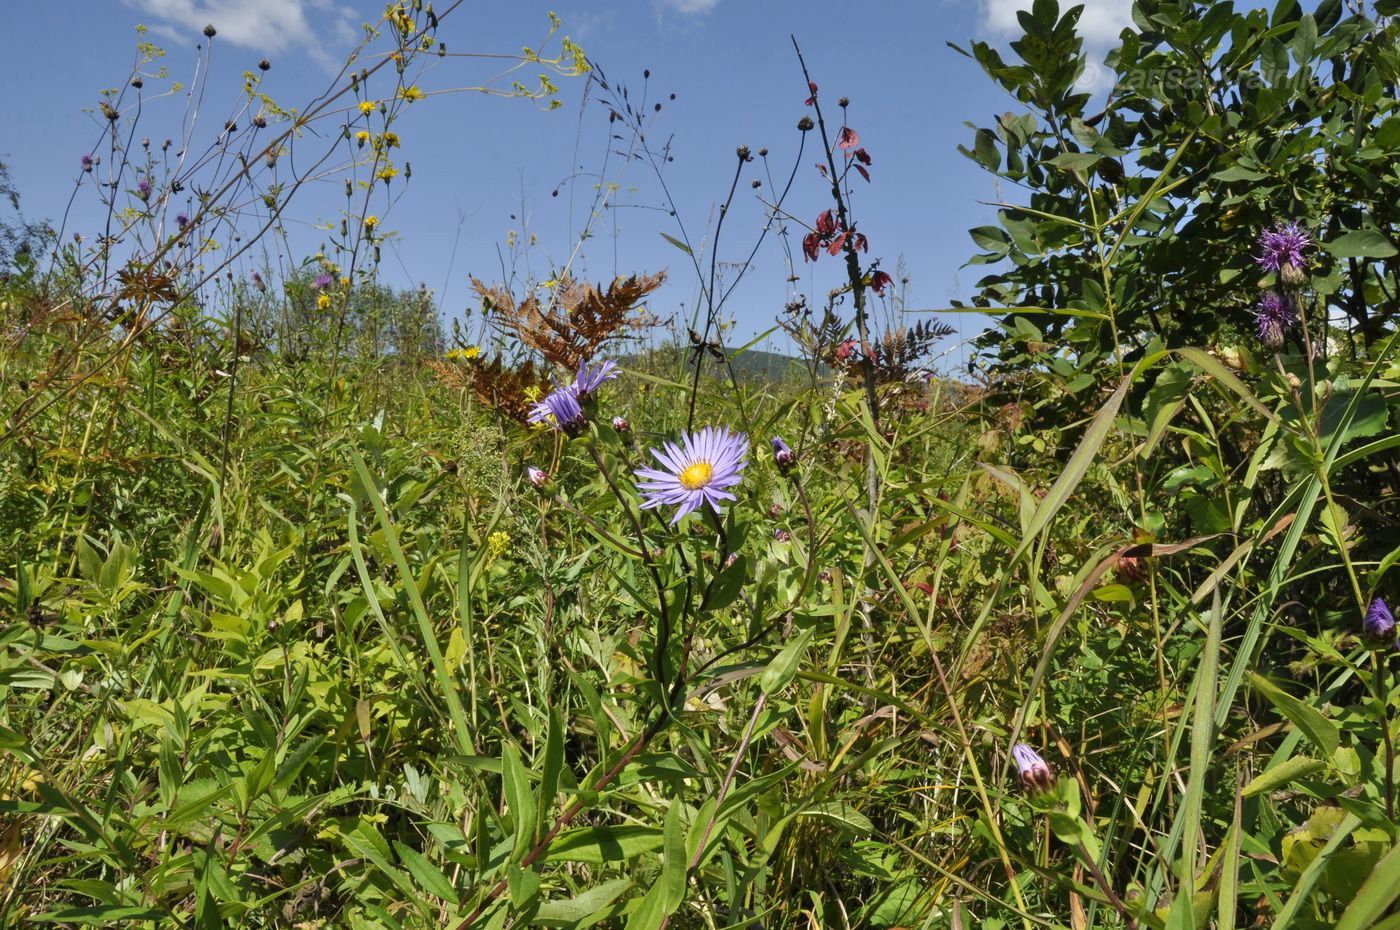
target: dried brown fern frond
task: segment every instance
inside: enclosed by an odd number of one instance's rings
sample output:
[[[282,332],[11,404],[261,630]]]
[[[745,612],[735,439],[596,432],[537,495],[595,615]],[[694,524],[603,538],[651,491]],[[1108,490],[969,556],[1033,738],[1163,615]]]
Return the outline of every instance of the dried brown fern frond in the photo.
[[[508,365],[500,356],[487,361],[474,361],[467,363],[448,360],[431,360],[427,362],[441,383],[454,389],[471,389],[478,401],[521,423],[526,422],[532,406],[551,389],[548,378],[538,370],[531,360],[517,366]]]
[[[552,300],[545,302],[534,292],[518,303],[507,288],[490,286],[473,277],[472,285],[482,300],[483,314],[526,346],[538,352],[552,365],[571,370],[592,359],[605,344],[629,331],[650,325],[651,319],[638,313],[637,303],[660,286],[665,280],[665,271],[650,275],[635,275],[614,280],[606,289],[562,275],[553,289]]]

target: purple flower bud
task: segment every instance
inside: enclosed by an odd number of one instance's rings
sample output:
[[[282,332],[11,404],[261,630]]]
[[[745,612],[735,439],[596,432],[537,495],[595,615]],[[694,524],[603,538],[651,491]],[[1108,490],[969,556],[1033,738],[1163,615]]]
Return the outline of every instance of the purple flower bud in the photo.
[[[783,528],[777,528],[774,532],[774,540],[781,543],[789,542],[791,538],[790,532]]]
[[[781,472],[785,474],[797,464],[797,455],[780,437],[774,437],[772,443],[775,464]]]
[[[266,285],[260,274],[256,271],[254,271],[251,276],[252,284],[260,291],[266,291]]]
[[[90,154],[84,154],[81,158],[81,167],[83,172],[91,172],[96,164],[94,157]]]
[[[189,219],[187,215],[183,213],[179,213],[176,217],[177,228],[183,231],[189,225]]]
[[[533,466],[529,466],[526,470],[527,478],[532,486],[538,489],[543,490],[548,484],[550,480],[550,476],[548,472]]]
[[[1016,743],[1012,750],[1013,758],[1017,766],[1021,783],[1028,792],[1035,793],[1050,791],[1054,786],[1056,781],[1053,770],[1037,751],[1026,743]]]
[[[1363,634],[1366,639],[1378,645],[1391,646],[1396,645],[1396,622],[1391,610],[1382,598],[1376,597],[1371,602],[1363,620]]]
[[[628,420],[621,416],[616,416],[611,423],[615,431],[625,434],[630,432],[631,428]]]
[[[149,180],[143,178],[138,182],[137,189],[138,196],[144,200],[150,197],[152,189],[152,185]]]

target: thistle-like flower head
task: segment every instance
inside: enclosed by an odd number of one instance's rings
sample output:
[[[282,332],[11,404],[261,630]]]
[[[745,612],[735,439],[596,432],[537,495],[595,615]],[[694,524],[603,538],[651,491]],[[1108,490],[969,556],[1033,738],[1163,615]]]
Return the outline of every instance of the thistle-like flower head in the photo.
[[[1306,264],[1305,250],[1313,244],[1311,238],[1298,224],[1291,222],[1279,222],[1271,229],[1263,231],[1259,236],[1258,243],[1260,252],[1255,261],[1266,271],[1282,272],[1285,267],[1290,266],[1296,270],[1302,270]]]
[[[1270,290],[1264,293],[1254,309],[1254,313],[1259,340],[1275,351],[1282,347],[1287,332],[1297,324],[1297,316],[1290,300],[1279,292]]]

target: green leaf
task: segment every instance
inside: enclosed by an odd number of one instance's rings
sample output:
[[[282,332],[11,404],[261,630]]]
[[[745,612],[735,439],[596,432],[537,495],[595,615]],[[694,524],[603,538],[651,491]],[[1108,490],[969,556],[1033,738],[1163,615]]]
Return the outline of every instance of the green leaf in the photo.
[[[541,902],[535,917],[535,922],[549,926],[576,927],[610,906],[623,893],[633,886],[635,880],[628,878],[619,878],[588,889],[571,898]]]
[[[556,838],[550,845],[547,857],[549,861],[570,861],[600,865],[610,862],[626,861],[662,848],[662,832],[656,827],[635,824],[614,826],[593,826],[567,831]]]
[[[534,795],[519,753],[513,743],[505,743],[502,754],[502,774],[504,791],[514,825],[514,843],[511,861],[518,861],[527,853],[534,839],[536,820],[536,807]]]
[[[447,876],[421,853],[402,843],[395,841],[393,845],[401,861],[413,878],[421,888],[438,898],[455,904],[459,901],[457,893]]]
[[[1276,709],[1296,727],[1320,750],[1323,756],[1329,757],[1337,750],[1340,740],[1340,734],[1337,725],[1312,706],[1286,693],[1267,679],[1255,673],[1251,673],[1251,681],[1255,688],[1272,702]]]
[[[47,923],[51,922],[101,926],[109,926],[115,922],[144,920],[164,922],[172,919],[170,914],[162,909],[133,906],[105,904],[70,908],[27,917],[28,921]]]
[[[781,650],[767,666],[760,677],[759,684],[761,691],[767,695],[772,695],[786,686],[797,673],[801,660],[812,639],[813,631],[809,629],[803,631],[796,639]]]
[[[1267,792],[1322,770],[1328,766],[1325,762],[1304,756],[1295,756],[1271,767],[1251,780],[1242,791],[1243,797],[1250,797]]]
[[[693,255],[692,249],[682,241],[661,231],[660,236],[669,243],[688,255]]]
[[[870,819],[847,801],[837,800],[822,803],[799,812],[799,816],[817,818],[862,835],[868,835],[875,832],[875,828]]]
[[[1345,910],[1336,926],[1336,930],[1366,930],[1371,927],[1400,895],[1400,846],[1395,846],[1376,864],[1358,893]]]
[[[1367,229],[1349,232],[1334,240],[1322,244],[1327,251],[1339,258],[1388,258],[1396,255],[1398,250],[1380,231]]]

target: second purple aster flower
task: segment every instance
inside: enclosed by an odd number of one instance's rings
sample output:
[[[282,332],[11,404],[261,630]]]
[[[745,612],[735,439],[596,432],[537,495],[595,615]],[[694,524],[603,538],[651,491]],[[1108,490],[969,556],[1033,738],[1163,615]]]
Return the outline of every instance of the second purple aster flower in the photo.
[[[643,509],[677,506],[672,523],[705,505],[720,514],[722,500],[736,500],[730,489],[740,482],[749,448],[747,437],[723,427],[706,427],[698,432],[684,434],[679,445],[668,442],[660,449],[650,450],[662,468],[641,468],[636,471],[638,487],[644,494]]]

